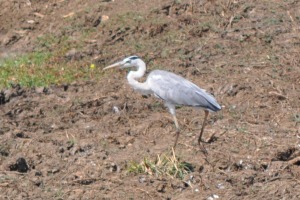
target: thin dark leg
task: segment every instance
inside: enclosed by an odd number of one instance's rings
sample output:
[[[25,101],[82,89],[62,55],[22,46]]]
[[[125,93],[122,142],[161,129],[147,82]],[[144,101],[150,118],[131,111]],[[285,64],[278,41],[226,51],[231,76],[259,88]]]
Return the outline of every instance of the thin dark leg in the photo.
[[[201,130],[198,140],[198,141],[199,146],[202,140],[202,136],[206,123],[206,122],[209,112],[205,110],[205,114],[204,119]]]
[[[198,139],[198,143],[199,145],[202,149],[205,154],[207,154],[207,152],[204,146],[203,147],[203,143],[201,146],[202,139],[202,135],[204,130],[204,126],[205,127],[208,114],[208,111],[207,110],[203,111],[205,112],[204,117],[204,118],[200,134]]]
[[[180,131],[179,129],[176,129],[176,137],[175,142],[173,147],[175,150],[177,143],[179,137]]]
[[[173,115],[173,119],[176,127],[176,135],[175,142],[173,147],[175,150],[176,147],[180,132],[180,131],[177,119],[175,115]]]

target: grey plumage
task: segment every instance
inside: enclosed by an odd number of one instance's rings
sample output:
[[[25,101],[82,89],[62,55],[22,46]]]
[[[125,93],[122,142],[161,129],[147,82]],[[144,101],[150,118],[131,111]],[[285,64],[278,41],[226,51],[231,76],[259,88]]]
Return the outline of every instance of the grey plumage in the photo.
[[[159,70],[154,70],[148,75],[147,81],[151,89],[155,95],[162,99],[171,104],[198,107],[214,112],[219,111],[221,108],[219,104],[216,101],[214,97],[193,83],[173,73],[167,71]]]

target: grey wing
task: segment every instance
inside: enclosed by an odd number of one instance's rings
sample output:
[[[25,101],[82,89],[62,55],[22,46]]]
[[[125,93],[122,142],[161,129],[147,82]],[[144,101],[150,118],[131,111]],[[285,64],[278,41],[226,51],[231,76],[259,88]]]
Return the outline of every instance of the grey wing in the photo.
[[[207,92],[191,82],[177,75],[170,72],[159,70],[155,70],[150,73],[148,77],[147,82],[154,94],[167,102],[172,104],[199,107],[212,111],[217,111],[221,109],[220,105],[217,102],[213,96],[207,93]]]

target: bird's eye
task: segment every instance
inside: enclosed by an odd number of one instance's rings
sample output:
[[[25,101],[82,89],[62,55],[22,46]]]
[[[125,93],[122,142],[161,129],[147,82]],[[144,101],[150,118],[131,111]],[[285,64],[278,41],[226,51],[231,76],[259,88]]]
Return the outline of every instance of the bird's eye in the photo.
[[[125,62],[129,64],[131,63],[131,60],[129,60],[127,61]]]

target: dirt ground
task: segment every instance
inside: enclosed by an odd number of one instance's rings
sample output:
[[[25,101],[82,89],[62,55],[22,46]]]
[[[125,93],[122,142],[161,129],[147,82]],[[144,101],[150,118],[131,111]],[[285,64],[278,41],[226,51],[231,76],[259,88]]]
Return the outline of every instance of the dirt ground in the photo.
[[[162,153],[170,151],[175,138],[175,128],[171,117],[161,101],[153,97],[145,98],[131,89],[126,80],[126,71],[119,70],[103,72],[102,76],[95,79],[39,88],[23,88],[17,85],[9,89],[1,89],[0,97],[0,199],[208,199],[300,199],[300,105],[300,0],[272,1],[240,0],[141,1],[118,0],[112,1],[80,0],[22,0],[18,1],[2,1],[0,7],[0,56],[4,58],[38,50],[56,51],[61,41],[51,45],[41,45],[37,39],[46,35],[55,39],[69,36],[71,45],[63,51],[64,55],[59,58],[67,62],[94,62],[99,72],[105,66],[130,55],[137,55],[145,59],[149,67],[148,71],[157,68],[168,70],[185,77],[213,94],[222,106],[221,112],[210,113],[204,139],[215,133],[214,140],[205,145],[209,155],[202,154],[197,145],[197,138],[205,112],[187,107],[177,108],[177,115],[182,130],[175,154],[182,160],[192,164],[194,170],[182,180],[165,175],[161,176],[128,173],[128,165],[132,162],[140,162],[145,158],[153,158]],[[89,27],[95,30],[88,34]]]

